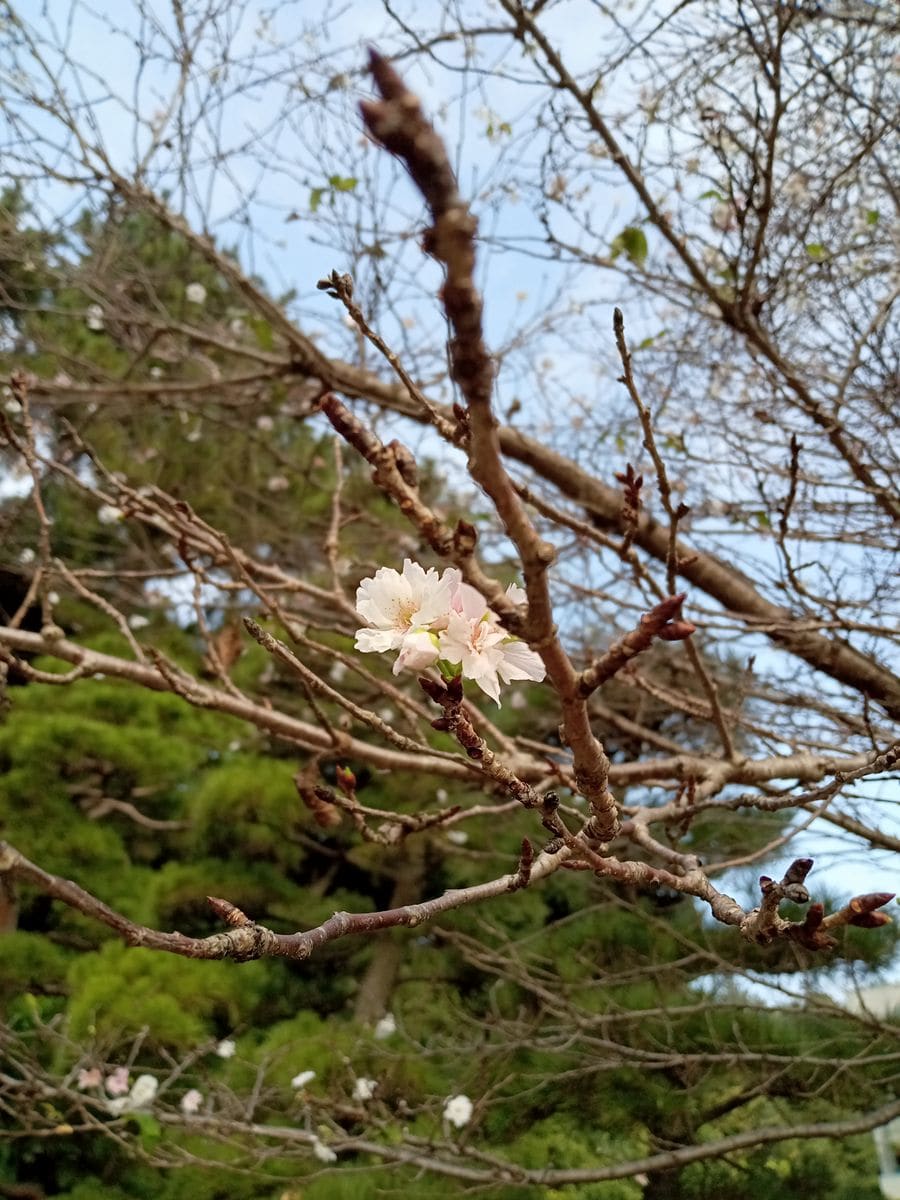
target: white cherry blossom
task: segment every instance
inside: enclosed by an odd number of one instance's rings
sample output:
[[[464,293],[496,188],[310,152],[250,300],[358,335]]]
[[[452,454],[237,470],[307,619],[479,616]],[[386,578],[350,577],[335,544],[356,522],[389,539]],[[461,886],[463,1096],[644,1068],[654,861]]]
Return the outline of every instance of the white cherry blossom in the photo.
[[[302,1089],[315,1078],[316,1074],[315,1070],[305,1070],[294,1076],[291,1081],[291,1087],[298,1090]]]
[[[439,643],[437,635],[425,629],[420,629],[409,632],[404,639],[400,652],[393,666],[393,674],[398,675],[403,669],[414,670],[422,670],[434,664],[439,656]]]
[[[180,1102],[181,1111],[187,1115],[193,1115],[199,1111],[203,1102],[203,1095],[197,1088],[193,1088],[184,1094]]]
[[[395,1016],[391,1013],[387,1013],[379,1019],[374,1028],[374,1037],[378,1040],[385,1040],[394,1034],[397,1028]]]
[[[449,1098],[445,1103],[443,1111],[444,1120],[457,1128],[462,1128],[469,1123],[473,1114],[474,1108],[471,1100],[465,1094],[459,1094]]]
[[[105,1087],[108,1094],[112,1096],[123,1096],[129,1091],[129,1076],[128,1067],[120,1066],[115,1068],[111,1074],[105,1079]]]
[[[139,1109],[147,1107],[153,1102],[158,1090],[158,1081],[154,1076],[147,1074],[142,1074],[135,1080],[128,1097],[128,1108],[133,1109]]]
[[[109,504],[104,504],[99,507],[97,515],[98,519],[101,524],[108,525],[116,524],[122,520],[124,516],[123,510],[116,506]]]
[[[393,669],[395,675],[404,670],[422,670],[439,663],[445,674],[458,674],[473,681],[499,705],[501,684],[519,680],[543,680],[545,672],[541,660],[526,644],[508,634],[479,591],[463,581],[459,570],[447,567],[441,575],[406,558],[402,573],[389,568],[380,568],[373,577],[362,581],[357,591],[356,610],[369,624],[356,632],[356,648],[364,653],[399,651]],[[516,606],[527,601],[524,589],[512,583],[505,595]]]
[[[353,1099],[359,1101],[364,1102],[373,1098],[376,1089],[379,1081],[363,1077],[360,1077],[356,1079],[353,1091]]]
[[[405,559],[402,574],[391,568],[380,568],[373,578],[362,580],[357,591],[356,610],[369,626],[356,631],[356,648],[364,653],[403,650],[409,636],[430,632],[435,624],[446,620],[453,588],[459,583],[459,572],[452,568],[445,569],[441,576],[433,567],[426,570],[413,560]],[[434,644],[426,651],[425,639],[417,636],[410,645],[408,658],[415,658],[417,669],[437,661],[438,651]],[[423,664],[423,658],[430,654],[429,661]]]
[[[486,600],[475,588],[461,582],[453,597],[453,608],[448,617],[447,628],[439,634],[440,658],[451,664],[459,664],[464,677],[471,679],[500,706],[500,680],[505,683],[526,679],[539,681],[544,678],[545,670],[541,659],[523,642],[508,635],[500,626],[494,613],[488,608]],[[515,604],[524,600],[524,590],[511,584],[506,594]]]
[[[312,1139],[311,1145],[314,1156],[320,1161],[324,1163],[332,1163],[337,1161],[337,1153],[325,1144],[317,1137],[317,1136]]]

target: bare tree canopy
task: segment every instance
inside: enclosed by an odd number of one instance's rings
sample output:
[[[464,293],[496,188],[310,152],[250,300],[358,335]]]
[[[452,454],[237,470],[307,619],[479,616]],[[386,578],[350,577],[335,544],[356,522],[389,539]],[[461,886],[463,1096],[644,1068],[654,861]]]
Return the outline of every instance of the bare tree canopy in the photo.
[[[122,1196],[202,1196],[227,1169],[231,1196],[322,1196],[379,1196],[422,1178],[423,1194],[691,1198],[805,1195],[819,1155],[823,1197],[878,1195],[871,1131],[899,1117],[896,1025],[879,1009],[835,1000],[890,964],[900,718],[898,240],[900,25],[890,4],[494,2],[325,6],[222,0],[123,5],[110,15],[80,1],[57,7],[0,3],[0,138],[7,178],[0,200],[0,354],[6,386],[0,420],[0,672],[6,719],[0,730],[0,954],[7,965],[0,1102],[11,1129],[0,1194],[81,1197],[71,1178],[119,1178]]]

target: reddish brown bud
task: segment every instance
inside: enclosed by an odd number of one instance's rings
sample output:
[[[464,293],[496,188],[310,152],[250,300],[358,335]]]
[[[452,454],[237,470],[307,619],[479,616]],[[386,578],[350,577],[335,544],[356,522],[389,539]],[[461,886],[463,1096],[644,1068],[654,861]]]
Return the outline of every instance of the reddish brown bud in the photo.
[[[477,544],[477,532],[474,526],[468,522],[460,519],[457,524],[453,537],[453,545],[458,554],[467,556],[472,554]]]
[[[406,94],[407,90],[402,78],[387,59],[370,47],[369,52],[369,66],[379,92],[385,100],[393,100],[400,99]]]
[[[422,689],[431,699],[437,703],[441,703],[447,700],[448,696],[447,688],[440,682],[421,675],[418,679],[419,684]]]
[[[207,901],[216,916],[232,927],[244,927],[254,923],[236,906],[225,899],[208,896]]]
[[[811,905],[807,912],[803,925],[803,930],[809,933],[816,930],[822,923],[824,919],[824,906],[820,903],[816,903]]]
[[[866,928],[876,928],[891,923],[891,918],[888,914],[879,912],[868,912],[855,915],[850,919],[849,924],[857,927]]]
[[[336,782],[341,791],[346,795],[351,796],[355,793],[357,780],[353,771],[346,767],[338,765],[335,770],[335,776]]]
[[[688,620],[682,619],[683,620],[670,621],[660,629],[657,635],[660,639],[668,642],[672,642],[684,640],[692,635],[696,630],[696,626]]]
[[[853,898],[848,905],[854,913],[869,913],[876,909],[880,908],[894,898],[894,893],[870,893]]]

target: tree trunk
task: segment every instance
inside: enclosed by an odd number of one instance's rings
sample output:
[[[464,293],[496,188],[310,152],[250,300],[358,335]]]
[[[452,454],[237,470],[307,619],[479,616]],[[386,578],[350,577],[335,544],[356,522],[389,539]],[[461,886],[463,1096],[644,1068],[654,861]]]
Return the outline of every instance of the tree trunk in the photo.
[[[354,1014],[356,1021],[372,1024],[388,1011],[391,997],[402,960],[404,949],[401,936],[392,931],[377,935],[372,959],[362,979],[355,1003]],[[425,869],[424,846],[420,840],[408,845],[398,861],[390,907],[395,908],[421,900]]]

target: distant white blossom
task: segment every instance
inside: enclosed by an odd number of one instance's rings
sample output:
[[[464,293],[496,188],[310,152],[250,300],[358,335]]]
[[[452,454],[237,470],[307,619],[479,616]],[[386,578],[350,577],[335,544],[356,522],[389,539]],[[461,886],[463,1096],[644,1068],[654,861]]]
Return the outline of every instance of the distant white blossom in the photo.
[[[140,630],[149,626],[150,620],[146,617],[140,614],[133,614],[128,617],[127,624],[133,630]]]
[[[356,1079],[353,1091],[353,1099],[364,1102],[372,1099],[379,1083],[376,1080],[362,1077]]]
[[[328,676],[331,681],[336,684],[342,683],[347,673],[348,668],[344,662],[336,660],[331,666],[328,672]]]
[[[147,1108],[153,1102],[158,1090],[158,1080],[149,1074],[140,1074],[129,1091],[128,1084],[128,1069],[120,1066],[106,1079],[106,1089],[114,1098],[107,1101],[107,1109],[111,1115],[117,1116],[123,1113]]]
[[[102,504],[98,510],[97,516],[100,523],[104,525],[111,525],[120,522],[123,518],[124,514],[122,509],[116,506],[109,504]]]
[[[104,328],[104,312],[102,307],[98,304],[90,304],[85,312],[85,322],[89,330],[96,332],[101,332]]]
[[[34,548],[26,547],[19,553],[18,560],[19,564],[25,566],[29,565],[35,561],[36,555]]]
[[[314,1137],[311,1144],[313,1153],[318,1160],[324,1163],[332,1163],[337,1161],[337,1154],[329,1147],[322,1142],[318,1137]]]
[[[316,1072],[313,1070],[305,1070],[294,1076],[291,1081],[291,1087],[295,1089],[302,1089],[316,1077]]]
[[[188,301],[195,304],[203,304],[207,297],[207,291],[204,285],[198,282],[190,282],[185,289],[185,296]]]
[[[184,1094],[180,1102],[181,1111],[187,1115],[191,1115],[196,1113],[200,1110],[204,1098],[202,1093],[197,1088],[193,1088]]]
[[[256,428],[263,432],[269,432],[273,430],[274,426],[274,421],[272,417],[266,414],[263,414],[256,419]]]
[[[273,493],[282,492],[290,488],[290,481],[286,476],[279,474],[270,477],[267,482],[267,489]]]
[[[462,846],[468,844],[469,836],[467,831],[451,829],[446,834],[447,840],[458,846]]]
[[[472,1101],[462,1093],[449,1098],[445,1103],[443,1111],[444,1120],[457,1128],[462,1128],[469,1123],[474,1112]]]
[[[387,1013],[379,1019],[374,1028],[374,1037],[379,1040],[387,1039],[395,1033],[397,1028],[396,1019],[392,1013]]]
[[[112,1073],[106,1078],[105,1087],[108,1094],[112,1096],[123,1096],[129,1091],[129,1073],[128,1068],[121,1066],[114,1069]]]
[[[224,1039],[218,1043],[215,1049],[216,1055],[223,1059],[230,1059],[236,1054],[236,1044],[234,1040],[230,1039]]]
[[[82,1090],[100,1087],[103,1081],[101,1072],[99,1068],[93,1068],[80,1070],[77,1077],[77,1087]]]
[[[133,1109],[139,1109],[149,1106],[156,1096],[158,1089],[158,1081],[154,1076],[147,1074],[141,1074],[136,1080],[132,1087],[128,1098],[129,1106]]]

